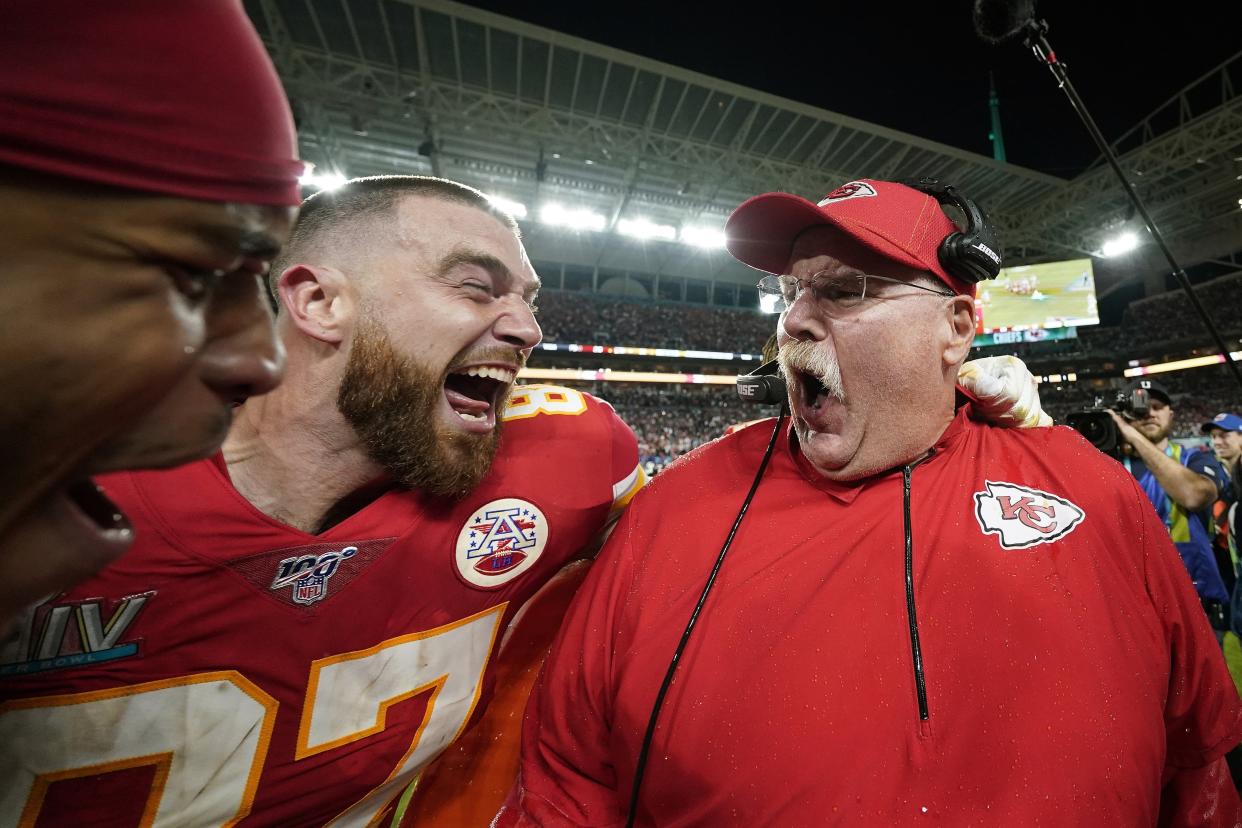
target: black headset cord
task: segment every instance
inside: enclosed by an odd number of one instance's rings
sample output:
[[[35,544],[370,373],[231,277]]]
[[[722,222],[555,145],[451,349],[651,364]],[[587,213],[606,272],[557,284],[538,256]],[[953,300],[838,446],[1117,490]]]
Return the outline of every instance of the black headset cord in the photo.
[[[782,405],[771,437],[750,488],[710,573],[702,593],[681,636],[655,700],[637,760],[629,805],[626,828],[632,828],[649,751],[662,705],[684,650],[721,568],[726,555],[755,494],[774,449],[787,413],[786,405]]]

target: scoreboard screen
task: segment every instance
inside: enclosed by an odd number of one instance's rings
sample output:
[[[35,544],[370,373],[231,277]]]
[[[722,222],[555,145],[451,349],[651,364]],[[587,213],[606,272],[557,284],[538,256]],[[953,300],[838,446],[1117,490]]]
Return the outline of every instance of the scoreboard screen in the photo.
[[[980,282],[977,287],[976,310],[976,327],[979,334],[1023,330],[1072,328],[1099,323],[1092,259],[1086,258],[1003,269],[995,280]]]

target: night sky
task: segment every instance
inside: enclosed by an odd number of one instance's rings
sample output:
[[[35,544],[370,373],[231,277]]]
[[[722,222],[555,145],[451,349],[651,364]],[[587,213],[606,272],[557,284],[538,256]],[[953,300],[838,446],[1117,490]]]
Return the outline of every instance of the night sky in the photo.
[[[819,12],[807,13],[805,4],[785,4],[788,13],[703,12],[703,5],[633,0],[612,8],[584,2],[491,0],[468,0],[468,4],[544,27],[989,156],[988,74],[993,72],[1000,100],[1004,138],[1009,162],[1070,178],[1098,154],[1052,77],[1018,41],[991,48],[973,33],[969,0],[942,0],[920,3],[867,2],[823,3]],[[1242,49],[1242,1],[1162,3],[1158,14],[1139,13],[1139,4],[1049,0],[1038,5],[1039,15],[1050,23],[1049,39],[1106,136],[1117,138],[1188,84]]]

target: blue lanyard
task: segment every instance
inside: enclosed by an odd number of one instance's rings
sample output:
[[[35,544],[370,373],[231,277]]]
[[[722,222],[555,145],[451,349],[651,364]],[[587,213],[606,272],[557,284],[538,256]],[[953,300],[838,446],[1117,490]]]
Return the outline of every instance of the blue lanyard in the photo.
[[[1150,468],[1145,466],[1145,473],[1138,481],[1140,486],[1144,491],[1155,508],[1158,515],[1165,524],[1167,529],[1171,530],[1175,514],[1175,510],[1179,508],[1169,497],[1154,475]],[[1164,451],[1166,456],[1181,462],[1181,446],[1170,442]],[[1124,457],[1123,461],[1127,471],[1134,475],[1130,457]]]

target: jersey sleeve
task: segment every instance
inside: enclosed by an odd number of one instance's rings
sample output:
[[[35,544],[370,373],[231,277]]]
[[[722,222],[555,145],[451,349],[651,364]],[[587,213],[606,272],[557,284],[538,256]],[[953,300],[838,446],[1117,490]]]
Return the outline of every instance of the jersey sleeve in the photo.
[[[597,400],[597,404],[602,408],[607,418],[611,442],[611,452],[612,510],[614,514],[624,509],[647,481],[647,477],[640,464],[636,437],[633,432],[616,413],[612,406],[605,402]]]
[[[523,724],[522,747],[518,778],[493,826],[497,828],[590,828],[623,824],[624,816],[616,773],[609,758],[612,711],[613,658],[625,601],[633,579],[630,528],[634,514],[625,514],[575,598],[530,699]]]
[[[1138,507],[1146,586],[1152,603],[1159,614],[1170,656],[1170,681],[1165,710],[1165,726],[1168,742],[1167,764],[1171,773],[1179,769],[1196,769],[1211,765],[1242,740],[1242,705],[1224,662],[1223,655],[1184,566],[1163,525],[1151,509]],[[1133,490],[1136,506],[1144,506],[1142,493],[1135,484]]]
[[[1186,464],[1189,469],[1201,475],[1212,482],[1216,488],[1216,495],[1218,499],[1224,496],[1228,480],[1227,475],[1220,463],[1210,451],[1199,451],[1189,457]]]

